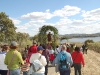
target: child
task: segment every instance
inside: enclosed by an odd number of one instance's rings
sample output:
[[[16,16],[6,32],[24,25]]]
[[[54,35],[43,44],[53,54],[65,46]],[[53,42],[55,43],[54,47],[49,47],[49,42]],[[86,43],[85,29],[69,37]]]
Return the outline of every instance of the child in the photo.
[[[29,60],[26,55],[27,54],[23,54],[22,57],[24,61],[24,63],[25,64],[21,65],[21,70],[23,73],[23,75],[28,75],[28,73],[30,65]]]
[[[54,54],[54,49],[53,51],[52,47],[50,47],[49,52],[49,59],[51,63],[51,65],[55,57]]]

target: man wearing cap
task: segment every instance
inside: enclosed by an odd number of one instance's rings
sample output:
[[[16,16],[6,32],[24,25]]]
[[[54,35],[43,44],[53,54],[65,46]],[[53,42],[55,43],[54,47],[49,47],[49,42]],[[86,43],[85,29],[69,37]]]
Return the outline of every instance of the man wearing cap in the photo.
[[[34,53],[37,53],[37,42],[35,41],[33,41],[33,46],[30,47],[28,51],[28,55],[30,55]]]
[[[37,53],[32,54],[30,58],[30,62],[31,64],[34,60],[39,59],[41,63],[42,63],[43,67],[38,71],[36,72],[32,72],[32,75],[44,75],[45,69],[45,65],[47,64],[45,56],[42,55],[43,50],[44,50],[42,46],[38,46],[37,49]],[[39,58],[41,56],[40,60]]]

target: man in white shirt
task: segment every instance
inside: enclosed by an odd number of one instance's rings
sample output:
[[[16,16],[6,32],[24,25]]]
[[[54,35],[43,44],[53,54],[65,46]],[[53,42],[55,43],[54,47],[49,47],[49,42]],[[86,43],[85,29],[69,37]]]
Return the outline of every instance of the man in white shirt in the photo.
[[[56,56],[60,51],[59,46],[56,46],[55,51]]]
[[[34,60],[39,59],[41,63],[42,63],[43,66],[40,70],[36,72],[32,72],[32,71],[30,68],[31,71],[28,71],[32,73],[29,74],[36,75],[44,75],[45,71],[45,67],[47,63],[46,60],[45,56],[42,55],[43,50],[44,50],[42,46],[38,46],[37,49],[38,52],[31,55],[30,60],[30,62],[31,64]],[[40,60],[39,58],[41,56]]]

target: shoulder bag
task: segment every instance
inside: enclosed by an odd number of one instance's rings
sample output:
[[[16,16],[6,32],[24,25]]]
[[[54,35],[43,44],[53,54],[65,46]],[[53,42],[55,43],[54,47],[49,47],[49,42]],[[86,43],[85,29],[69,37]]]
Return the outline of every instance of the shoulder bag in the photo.
[[[7,75],[10,75],[10,73],[9,69],[12,65],[12,63],[16,55],[16,53],[14,53],[10,62],[8,66],[6,67],[8,68]]]
[[[71,67],[74,67],[74,62],[76,58],[78,55],[78,53],[77,53],[73,61],[73,63]]]

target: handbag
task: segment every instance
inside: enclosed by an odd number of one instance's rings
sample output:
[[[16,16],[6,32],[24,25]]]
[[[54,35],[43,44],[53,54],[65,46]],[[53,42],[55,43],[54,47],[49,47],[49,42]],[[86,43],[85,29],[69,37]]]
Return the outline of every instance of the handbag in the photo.
[[[78,55],[78,53],[77,53],[73,61],[73,63],[71,67],[74,67],[74,62],[76,58]]]
[[[39,58],[33,61],[31,67],[32,67],[34,72],[36,72],[40,70],[40,68],[41,70],[43,66],[40,60],[41,59],[41,55]]]
[[[7,75],[10,75],[9,67],[13,66],[12,65],[12,61],[13,63],[14,57],[17,55],[14,53],[11,60],[9,65],[6,67],[8,68]]]

